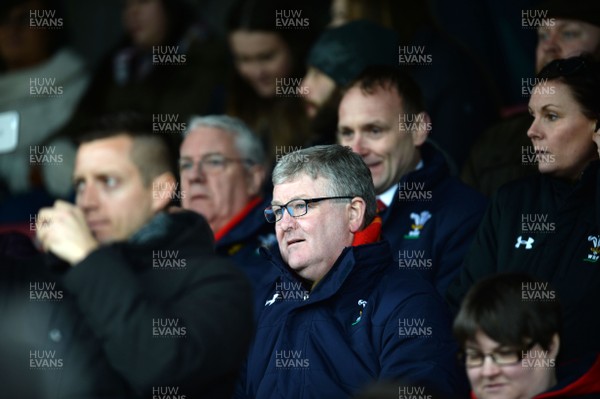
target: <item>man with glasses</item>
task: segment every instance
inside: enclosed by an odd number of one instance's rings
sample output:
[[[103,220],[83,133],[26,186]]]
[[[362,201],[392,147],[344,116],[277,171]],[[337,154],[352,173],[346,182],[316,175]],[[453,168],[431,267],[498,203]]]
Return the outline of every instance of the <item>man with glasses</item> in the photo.
[[[421,387],[427,395],[434,392],[449,398],[459,395],[464,383],[454,357],[456,347],[450,332],[450,320],[443,301],[429,283],[413,272],[401,273],[393,262],[388,242],[380,240],[381,220],[377,215],[375,193],[369,170],[360,157],[345,146],[333,145],[312,147],[285,155],[276,166],[272,178],[274,186],[272,204],[265,209],[265,218],[274,225],[279,246],[278,251],[261,250],[279,272],[257,295],[262,307],[254,343],[250,350],[246,367],[236,391],[236,398],[350,398],[375,380],[395,380]]]
[[[182,207],[199,213],[207,219],[215,237],[217,254],[231,257],[247,274],[253,283],[258,283],[269,269],[268,264],[258,253],[259,246],[268,246],[276,241],[273,230],[264,219],[262,211],[270,199],[263,199],[261,193],[266,174],[266,161],[265,153],[259,138],[240,120],[224,115],[193,117],[190,122],[180,149],[179,165],[182,189]]]

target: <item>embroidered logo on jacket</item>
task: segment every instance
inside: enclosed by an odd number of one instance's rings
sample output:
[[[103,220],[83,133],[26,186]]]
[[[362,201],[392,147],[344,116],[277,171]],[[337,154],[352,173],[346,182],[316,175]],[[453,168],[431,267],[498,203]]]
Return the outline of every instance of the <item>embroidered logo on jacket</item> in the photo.
[[[353,326],[359,323],[361,320],[363,312],[363,310],[366,306],[368,301],[361,299],[359,301],[358,299],[359,311],[359,315],[356,320],[352,323]]]
[[[272,299],[266,301],[265,303],[265,307],[268,306],[270,306],[275,303],[277,299],[278,299],[280,295],[279,293],[275,293],[272,298]]]
[[[410,217],[415,222],[411,226],[412,230],[408,234],[403,237],[409,239],[419,239],[421,231],[426,223],[432,216],[432,215],[429,211],[425,210],[419,214],[415,213],[410,213]]]
[[[593,243],[593,247],[589,248],[591,253],[587,255],[587,258],[584,258],[583,261],[592,263],[596,263],[600,258],[600,236],[595,236],[592,235],[588,236],[588,241],[590,241]]]
[[[535,240],[531,237],[530,237],[526,240],[523,239],[522,236],[518,236],[517,239],[517,241],[515,245],[515,248],[519,249],[521,245],[525,245],[525,249],[528,250],[533,248],[533,244]]]

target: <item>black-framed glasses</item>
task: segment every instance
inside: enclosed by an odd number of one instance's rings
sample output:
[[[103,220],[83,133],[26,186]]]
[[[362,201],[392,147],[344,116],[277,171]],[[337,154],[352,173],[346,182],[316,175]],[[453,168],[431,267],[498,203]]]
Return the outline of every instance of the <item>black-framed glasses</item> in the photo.
[[[468,349],[460,354],[463,361],[467,368],[474,368],[483,366],[486,358],[490,357],[495,364],[499,366],[505,366],[517,364],[523,360],[523,353],[529,351],[536,344],[532,342],[523,349],[519,350],[510,348],[496,350],[489,353],[483,353],[476,350]]]
[[[224,171],[228,164],[232,162],[239,162],[244,164],[247,166],[252,166],[253,162],[248,159],[243,159],[229,158],[219,153],[211,153],[203,156],[200,160],[196,162],[190,158],[183,158],[179,159],[179,169],[181,173],[186,173],[196,169],[200,166],[205,173],[216,173]]]
[[[283,205],[271,205],[264,210],[264,214],[268,223],[275,223],[283,218],[284,210],[287,210],[290,216],[295,217],[299,217],[308,213],[308,204],[333,199],[351,199],[355,196],[333,196],[331,197],[323,197],[308,199],[294,199]]]

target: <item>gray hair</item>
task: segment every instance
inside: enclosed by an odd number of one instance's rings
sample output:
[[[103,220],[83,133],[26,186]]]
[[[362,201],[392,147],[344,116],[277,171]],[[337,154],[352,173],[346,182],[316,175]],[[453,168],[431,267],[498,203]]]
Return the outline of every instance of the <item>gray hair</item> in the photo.
[[[325,195],[333,196],[352,196],[361,197],[366,203],[365,218],[363,228],[373,221],[377,211],[375,190],[370,170],[359,155],[353,152],[350,148],[335,144],[336,145],[321,145],[299,150],[285,155],[276,165],[272,174],[272,185],[282,184],[306,174],[313,179],[320,177],[328,180],[330,192]]]
[[[199,127],[206,127],[219,129],[234,136],[234,144],[242,158],[250,160],[252,164],[265,165],[266,161],[265,151],[260,140],[244,122],[237,118],[225,115],[211,115],[207,116],[192,116],[183,135],[184,139],[190,132]]]

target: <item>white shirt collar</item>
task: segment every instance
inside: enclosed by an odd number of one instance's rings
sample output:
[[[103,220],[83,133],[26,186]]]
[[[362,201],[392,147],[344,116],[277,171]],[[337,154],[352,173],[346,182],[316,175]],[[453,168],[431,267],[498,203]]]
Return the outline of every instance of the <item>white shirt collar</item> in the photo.
[[[398,186],[397,184],[394,184],[383,193],[377,196],[377,199],[381,200],[387,207],[390,207],[394,198],[395,194],[397,190]],[[415,169],[415,171],[422,169],[424,166],[422,159],[417,165]]]

